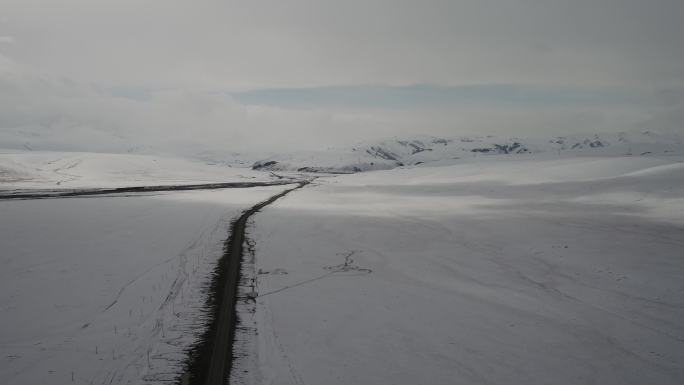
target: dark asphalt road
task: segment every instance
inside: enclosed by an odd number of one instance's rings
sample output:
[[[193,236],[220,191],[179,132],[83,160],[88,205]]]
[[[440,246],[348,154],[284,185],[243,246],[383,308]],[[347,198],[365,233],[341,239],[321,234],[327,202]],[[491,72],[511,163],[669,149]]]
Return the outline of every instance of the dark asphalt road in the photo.
[[[183,376],[182,383],[194,385],[227,385],[232,364],[233,344],[236,322],[235,307],[242,259],[244,250],[245,238],[245,232],[249,218],[265,207],[288,194],[307,185],[309,181],[300,181],[297,186],[279,193],[245,211],[240,217],[231,224],[230,235],[225,245],[224,254],[217,266],[211,287],[209,302],[211,309],[211,318],[208,329],[190,356],[187,373]]]
[[[132,187],[108,188],[76,189],[47,189],[25,190],[8,190],[0,191],[0,200],[43,199],[77,197],[118,194],[178,191],[203,190],[237,188],[244,188],[293,184],[298,182],[287,179],[282,179],[282,180],[266,182],[237,182],[183,185],[136,186]]]

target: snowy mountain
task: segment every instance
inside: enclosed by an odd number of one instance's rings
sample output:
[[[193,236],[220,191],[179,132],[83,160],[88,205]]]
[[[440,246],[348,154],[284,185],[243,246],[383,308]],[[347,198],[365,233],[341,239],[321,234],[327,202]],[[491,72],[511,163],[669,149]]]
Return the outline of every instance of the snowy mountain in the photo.
[[[680,154],[684,152],[684,145],[681,137],[673,134],[666,135],[646,131],[637,133],[627,133],[561,136],[545,139],[506,138],[493,136],[466,136],[451,138],[424,136],[405,139],[396,138],[389,140],[359,144],[350,148],[332,148],[325,151],[282,154],[257,161],[252,165],[253,170],[335,173],[350,173],[374,170],[390,169],[405,166],[414,166],[432,162],[442,163],[481,156],[502,155],[516,156],[534,153],[547,153],[551,154],[572,153],[588,155],[651,155],[675,153]]]
[[[257,171],[285,171],[323,173],[351,173],[411,166],[430,165],[448,165],[483,156],[525,156],[531,154],[546,154],[558,156],[565,154],[592,155],[623,155],[648,156],[680,154],[684,153],[684,141],[681,136],[674,134],[661,134],[650,131],[601,134],[557,136],[548,138],[504,137],[491,135],[447,137],[420,136],[364,142],[348,147],[331,148],[321,151],[301,151],[286,153],[272,153],[228,150],[219,143],[207,145],[190,141],[171,144],[147,145],[128,140],[123,136],[87,129],[82,134],[89,138],[96,134],[100,135],[86,151],[94,153],[127,154],[136,162],[146,156],[178,157],[218,167],[251,168]],[[0,161],[0,180],[35,179],[35,166],[28,171],[22,169],[24,163],[31,165],[32,160],[42,160],[40,153],[54,155],[55,159],[59,157],[56,153],[64,153],[68,158],[71,154],[84,151],[76,143],[68,144],[70,136],[64,134],[65,142],[57,142],[27,130],[3,130],[0,134],[0,150],[36,155],[14,160],[16,164]],[[88,157],[81,167],[89,164],[92,159]]]

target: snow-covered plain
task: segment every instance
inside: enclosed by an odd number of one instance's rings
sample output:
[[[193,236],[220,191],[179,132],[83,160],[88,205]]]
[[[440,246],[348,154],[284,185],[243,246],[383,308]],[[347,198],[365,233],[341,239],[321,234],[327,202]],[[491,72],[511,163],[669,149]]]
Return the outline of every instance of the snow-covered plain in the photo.
[[[419,167],[324,178],[257,214],[252,235],[255,245],[254,265],[247,265],[245,273],[256,278],[257,303],[243,302],[237,350],[243,355],[233,373],[234,383],[293,384],[684,384],[684,164],[681,157],[611,156],[557,157],[546,156],[499,156],[442,167]]]
[[[214,161],[204,161],[168,156],[129,154],[114,154],[100,153],[0,150],[0,189],[57,188],[124,187],[150,185],[196,184],[224,182],[265,181],[273,178],[267,173],[256,172],[244,167],[231,167],[227,164]]]
[[[462,146],[482,146],[482,142],[432,143],[433,149],[412,153],[411,140],[368,146],[393,151],[413,161],[400,168],[331,177],[326,175],[255,215],[243,272],[233,383],[276,384],[422,383],[507,384],[678,384],[684,382],[684,231],[684,159],[679,141],[663,146],[660,136],[626,156],[625,142],[568,152],[547,149],[564,144],[543,142],[546,150],[486,156]],[[178,379],[185,352],[202,330],[206,286],[227,235],[229,221],[244,209],[288,187],[278,186],[261,188],[155,193],[84,198],[0,201],[0,384],[163,384]],[[149,155],[40,152],[0,151],[0,189],[112,187],[273,180],[277,176],[221,163]],[[331,170],[346,170],[356,155],[331,159]],[[470,155],[453,160],[448,149]],[[298,159],[286,170],[297,170],[302,164]],[[326,163],[312,155],[312,166]]]
[[[202,330],[204,313],[205,289],[228,234],[229,222],[246,208],[282,190],[285,186],[166,193],[131,196],[7,201],[0,201],[0,363],[0,383],[8,385],[61,384],[163,384],[178,378],[186,352]]]

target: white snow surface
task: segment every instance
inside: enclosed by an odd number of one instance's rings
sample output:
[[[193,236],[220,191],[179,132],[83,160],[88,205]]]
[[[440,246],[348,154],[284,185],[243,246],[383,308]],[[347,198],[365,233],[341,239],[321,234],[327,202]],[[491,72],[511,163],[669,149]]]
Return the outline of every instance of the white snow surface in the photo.
[[[344,172],[384,168],[378,171],[321,178],[257,213],[252,222],[250,249],[243,266],[233,382],[249,384],[578,384],[684,384],[684,158],[680,140],[644,132],[628,136],[556,138],[556,142],[489,138],[415,139],[369,144],[350,150],[280,156],[277,166],[263,169]],[[165,384],[178,378],[185,353],[201,331],[206,285],[228,234],[228,223],[244,209],[288,187],[275,187],[0,202],[0,384]],[[214,161],[137,154],[72,153],[0,150],[0,189],[112,187],[272,180],[276,176]],[[378,160],[389,150],[401,156],[402,167],[393,160]],[[411,141],[431,142],[430,148],[415,153]],[[508,151],[518,141],[527,151]],[[474,148],[495,148],[497,157]],[[510,146],[501,154],[494,145]],[[348,155],[362,150],[364,159]]]
[[[0,378],[2,385],[67,384],[168,384],[180,375],[186,352],[203,330],[206,287],[228,234],[229,222],[243,210],[282,190],[285,186],[148,194],[144,195],[9,201],[0,201]]]
[[[273,179],[268,173],[256,172],[244,167],[232,167],[228,164],[209,160],[202,161],[171,156],[74,152],[53,152],[0,150],[0,189],[55,188],[122,187],[150,185],[166,185],[229,182],[264,181]]]
[[[605,156],[550,157],[542,154],[525,157],[494,157],[443,167],[418,167],[323,178],[256,214],[252,235],[255,247],[253,265],[247,265],[245,274],[256,279],[255,287],[242,290],[259,292],[255,303],[243,302],[237,350],[242,355],[233,374],[234,383],[257,384],[680,384],[684,383],[684,167],[681,157]]]

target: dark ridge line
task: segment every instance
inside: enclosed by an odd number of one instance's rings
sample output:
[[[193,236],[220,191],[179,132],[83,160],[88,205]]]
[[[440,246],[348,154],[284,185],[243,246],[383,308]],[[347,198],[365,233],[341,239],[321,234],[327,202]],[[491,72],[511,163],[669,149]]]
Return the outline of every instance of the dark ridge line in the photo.
[[[228,384],[233,361],[233,345],[237,320],[237,316],[235,307],[238,293],[243,255],[246,238],[245,231],[250,217],[272,203],[290,193],[307,185],[311,181],[299,181],[297,187],[292,188],[275,195],[243,212],[241,216],[230,224],[230,237],[224,242],[224,252],[213,273],[205,308],[207,309],[208,326],[196,344],[190,351],[185,364],[185,372],[177,382],[182,385],[224,385]]]
[[[290,180],[278,180],[280,181],[260,182],[234,182],[184,185],[135,186],[133,187],[108,188],[80,189],[33,190],[34,191],[26,190],[15,193],[0,192],[0,200],[13,200],[46,199],[63,198],[87,196],[108,195],[112,194],[175,191],[206,190],[236,188],[245,188],[265,186],[272,186],[292,184],[297,182]]]

